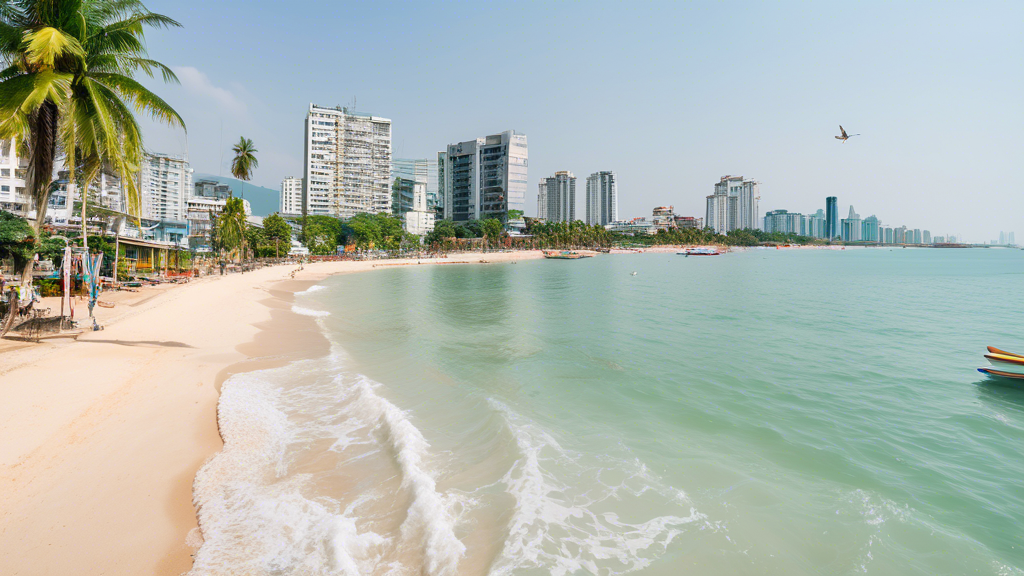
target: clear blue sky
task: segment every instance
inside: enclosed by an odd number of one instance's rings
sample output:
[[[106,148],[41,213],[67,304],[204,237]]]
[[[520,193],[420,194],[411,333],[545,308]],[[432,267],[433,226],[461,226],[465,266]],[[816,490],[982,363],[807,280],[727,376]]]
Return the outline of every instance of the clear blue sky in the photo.
[[[976,242],[994,239],[1002,229],[1024,236],[1024,2],[728,2],[378,2],[194,0],[148,2],[148,8],[178,18],[184,29],[148,33],[151,56],[178,69],[183,85],[171,87],[148,80],[187,120],[189,153],[196,171],[228,174],[229,146],[241,134],[256,140],[261,165],[252,181],[278,190],[283,176],[302,175],[303,121],[308,104],[345,105],[392,119],[395,157],[434,157],[445,145],[512,128],[528,135],[530,160],[527,214],[534,214],[538,179],[568,169],[581,180],[596,170],[615,170],[619,176],[620,217],[648,215],[654,205],[673,204],[679,214],[704,216],[705,199],[721,175],[738,174],[761,181],[761,211],[780,208],[807,213],[824,207],[825,196],[837,195],[844,216],[850,204],[864,217],[875,213],[885,225],[929,228],[934,234],[959,233]],[[148,148],[178,153],[185,148],[181,133],[147,123]],[[834,139],[840,123],[859,136],[844,144]]]

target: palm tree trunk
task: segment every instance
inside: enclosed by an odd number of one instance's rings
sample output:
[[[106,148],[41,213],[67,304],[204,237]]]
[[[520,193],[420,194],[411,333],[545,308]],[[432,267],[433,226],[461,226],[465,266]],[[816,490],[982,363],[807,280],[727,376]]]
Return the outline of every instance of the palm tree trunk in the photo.
[[[33,136],[30,149],[30,158],[26,182],[26,187],[30,197],[36,204],[36,219],[29,222],[38,240],[46,213],[55,154],[56,134],[59,111],[54,103],[47,99],[31,118],[31,132]],[[22,286],[31,286],[35,260],[31,257],[22,269]]]

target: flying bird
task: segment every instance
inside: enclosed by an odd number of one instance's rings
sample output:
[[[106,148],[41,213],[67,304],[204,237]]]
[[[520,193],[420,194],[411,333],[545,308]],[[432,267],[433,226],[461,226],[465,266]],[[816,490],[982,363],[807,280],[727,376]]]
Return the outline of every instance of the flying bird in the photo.
[[[861,134],[858,134],[848,135],[844,128],[840,125],[840,127],[841,135],[837,136],[835,136],[835,138],[841,140],[845,143],[846,140],[851,137],[859,135]]]

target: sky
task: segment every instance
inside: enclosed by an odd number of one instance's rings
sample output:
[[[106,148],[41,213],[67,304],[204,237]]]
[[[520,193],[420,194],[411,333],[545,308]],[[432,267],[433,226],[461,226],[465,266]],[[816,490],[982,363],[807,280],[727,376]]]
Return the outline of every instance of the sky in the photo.
[[[760,182],[761,211],[781,209],[810,214],[825,206],[825,196],[837,196],[843,217],[851,204],[862,217],[876,215],[884,225],[920,228],[979,242],[996,239],[1001,229],[1024,237],[1024,136],[1024,2],[519,2],[342,2],[326,1],[159,0],[146,3],[151,10],[176,18],[184,28],[147,32],[150,56],[176,69],[181,85],[144,80],[183,115],[188,133],[148,121],[143,125],[149,150],[188,154],[196,172],[228,175],[232,144],[241,136],[254,139],[260,164],[252,183],[278,189],[284,176],[302,176],[303,122],[310,103],[326,106],[344,105],[393,120],[393,157],[432,158],[446,145],[512,129],[529,136],[528,216],[536,213],[537,182],[561,169],[574,172],[581,207],[586,175],[603,169],[617,172],[620,218],[650,215],[654,206],[673,205],[677,214],[704,217],[706,197],[723,175],[741,175]],[[840,124],[857,136],[844,143],[835,139]]]

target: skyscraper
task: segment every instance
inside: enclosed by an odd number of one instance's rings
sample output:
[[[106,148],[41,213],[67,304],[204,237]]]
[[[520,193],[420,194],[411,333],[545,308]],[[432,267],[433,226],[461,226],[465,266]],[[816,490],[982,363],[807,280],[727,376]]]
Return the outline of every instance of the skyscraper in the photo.
[[[1002,245],[1006,244],[1006,237],[1005,232],[1001,231],[1000,230],[998,244]]]
[[[389,212],[391,207],[391,119],[351,112],[344,107],[324,108],[311,103],[305,122],[305,168],[303,214],[331,215],[345,218],[361,213]]]
[[[825,233],[825,238],[831,240],[840,235],[838,212],[837,201],[837,197],[826,197]]]
[[[444,166],[439,168],[439,178],[443,172],[443,194],[444,217],[457,221],[464,221],[492,216],[504,218],[510,210],[524,210],[526,196],[528,153],[526,135],[511,130],[448,146],[444,158]]]
[[[551,222],[574,221],[576,218],[575,211],[576,197],[575,193],[576,179],[571,171],[558,171],[554,176],[546,178],[547,214],[547,220]]]
[[[922,235],[922,240],[924,244],[931,244],[932,242],[932,236],[929,230],[923,230]]]
[[[862,224],[860,217],[855,211],[851,204],[847,219],[842,219],[841,239],[846,242],[855,242],[861,240]]]
[[[713,229],[720,234],[724,234],[732,230],[759,228],[758,223],[759,213],[758,209],[759,195],[759,186],[757,182],[745,179],[741,176],[723,176],[715,186],[714,194],[707,197],[705,225]]]
[[[139,175],[142,217],[155,220],[185,222],[186,203],[193,191],[192,170],[188,161],[182,156],[146,152]]]
[[[425,158],[420,159],[398,158],[393,158],[391,177],[393,186],[395,178],[402,178],[419,182],[425,185],[427,210],[434,211],[438,203],[438,165],[430,160]]]
[[[864,219],[862,223],[861,240],[868,242],[881,242],[879,221],[876,216],[872,215]]]
[[[302,213],[302,193],[303,183],[301,178],[291,177],[286,177],[282,182],[281,188],[280,209],[280,213],[285,214],[298,215]]]
[[[586,191],[586,205],[585,220],[588,225],[605,225],[618,220],[617,213],[617,185],[615,172],[609,171],[594,172],[587,178]]]

